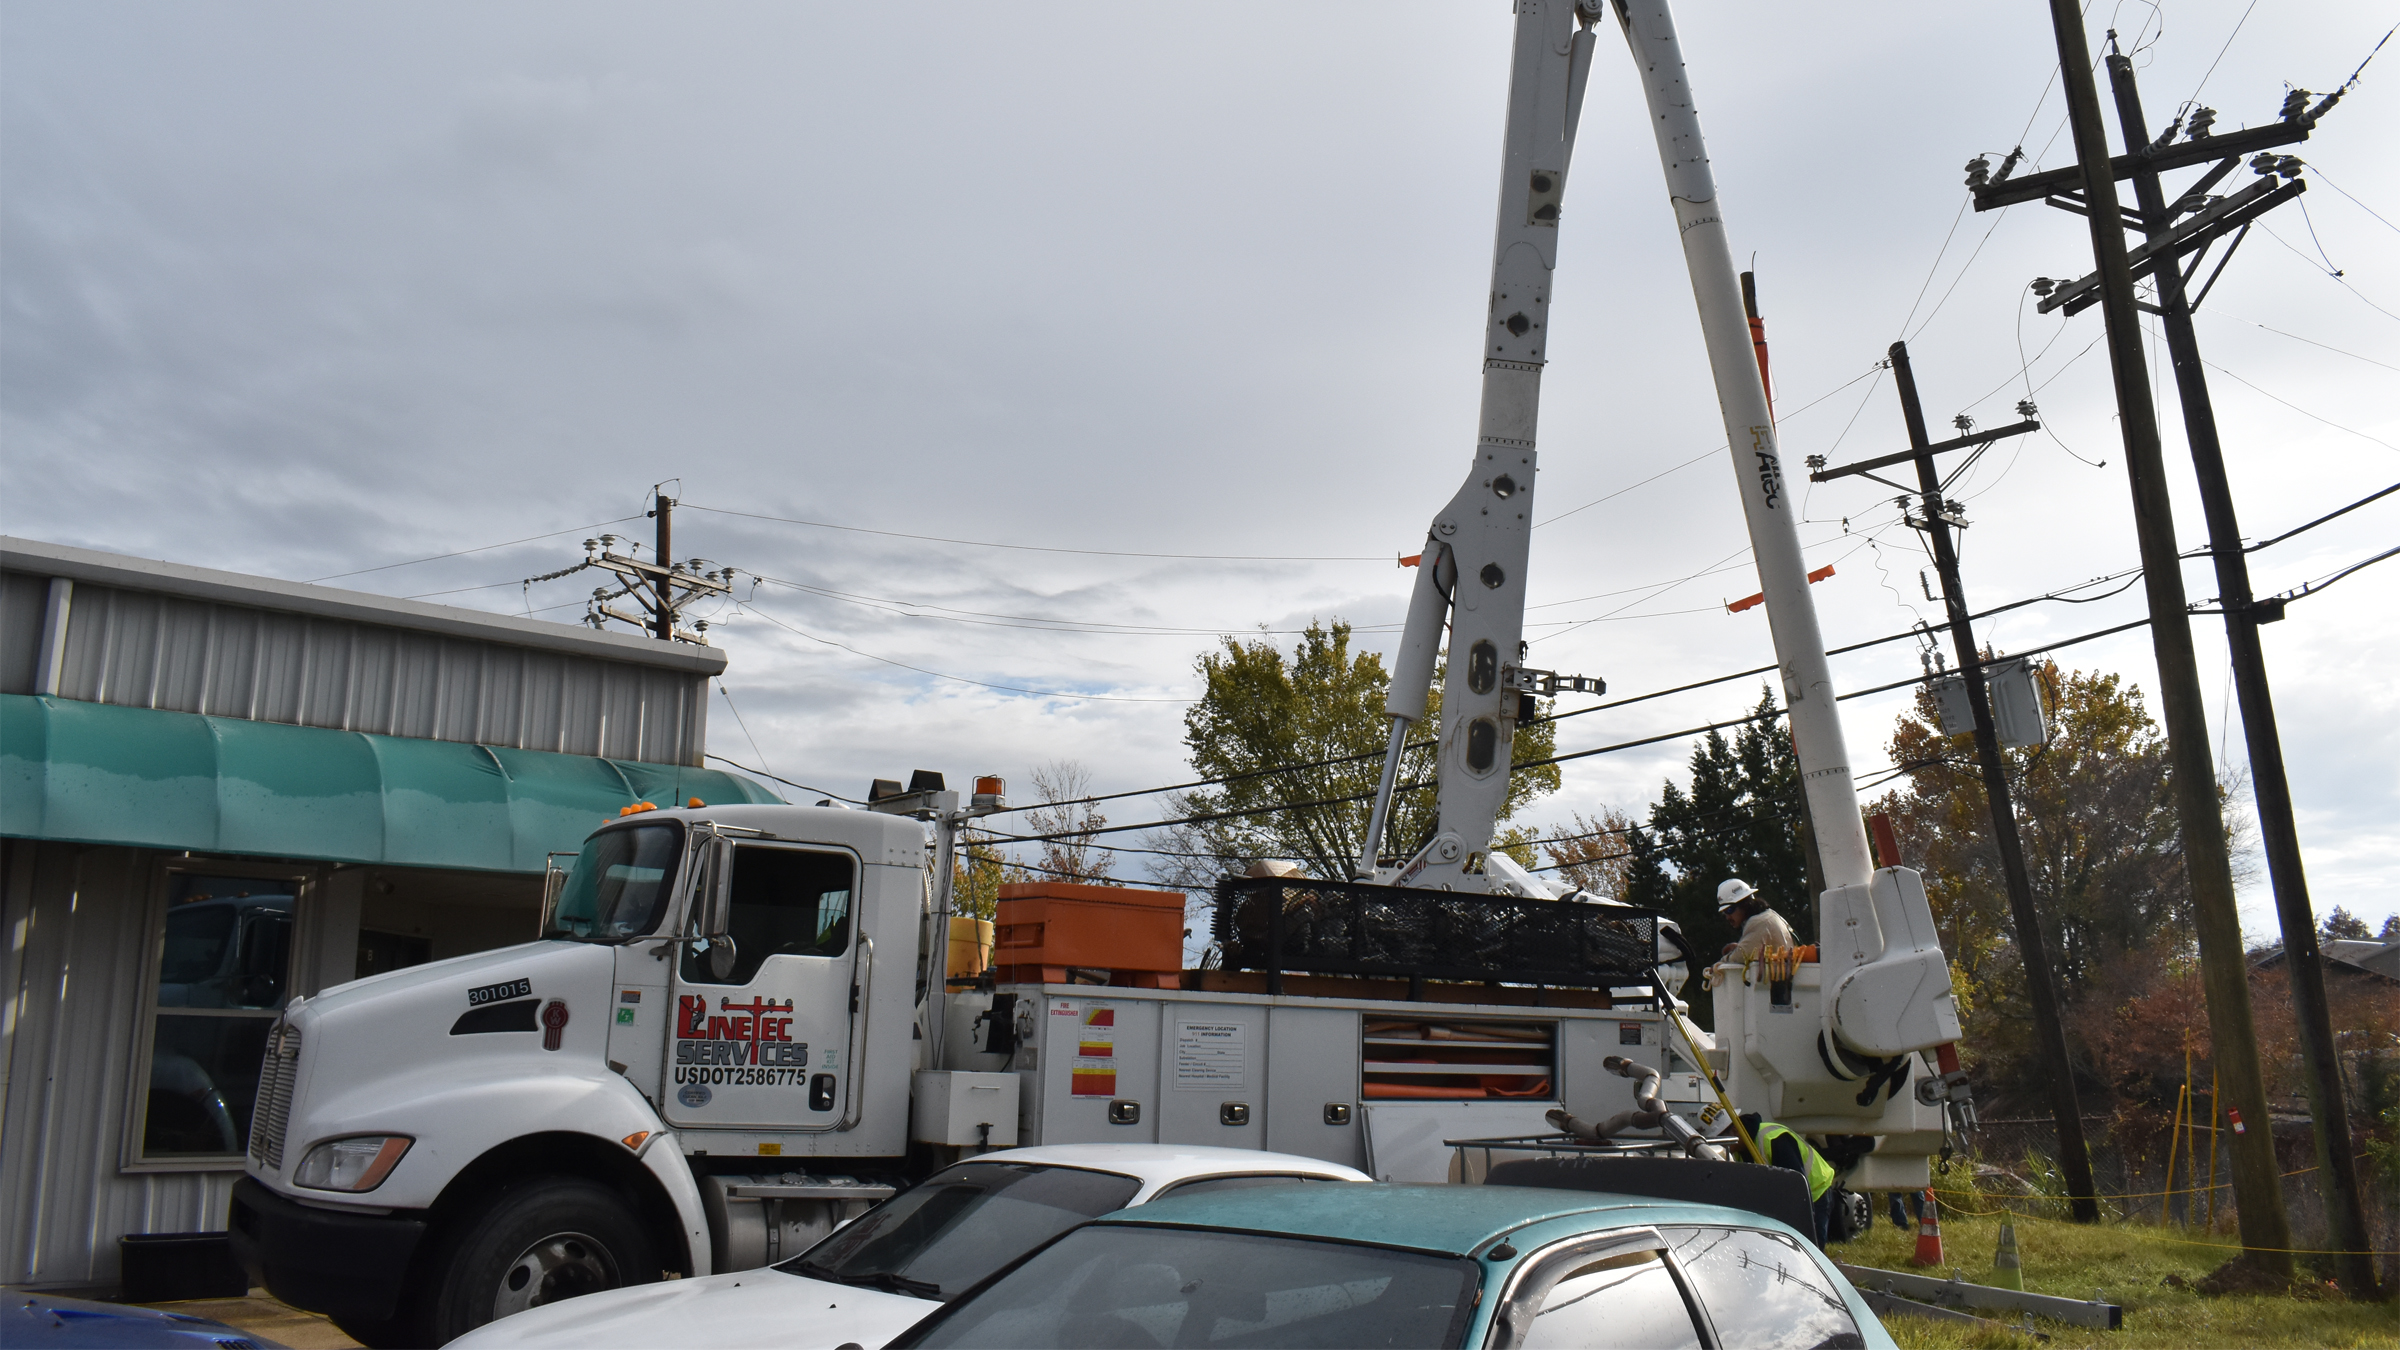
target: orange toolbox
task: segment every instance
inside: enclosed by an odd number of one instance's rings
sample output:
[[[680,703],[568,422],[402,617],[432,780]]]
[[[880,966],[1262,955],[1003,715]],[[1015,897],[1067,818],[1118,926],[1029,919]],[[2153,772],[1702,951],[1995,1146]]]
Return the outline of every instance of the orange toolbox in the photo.
[[[1000,889],[992,961],[994,977],[1001,982],[1073,983],[1077,973],[1108,972],[1112,982],[1163,988],[1158,976],[1176,977],[1182,966],[1185,896],[1179,892],[1053,882],[1005,884]]]

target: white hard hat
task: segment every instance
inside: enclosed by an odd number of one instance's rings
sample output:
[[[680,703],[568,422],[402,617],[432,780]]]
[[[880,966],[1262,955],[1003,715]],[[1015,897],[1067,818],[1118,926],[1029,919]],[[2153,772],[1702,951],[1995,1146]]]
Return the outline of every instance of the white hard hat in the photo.
[[[1717,906],[1721,912],[1733,908],[1756,894],[1755,889],[1739,878],[1731,878],[1721,884],[1717,892]]]

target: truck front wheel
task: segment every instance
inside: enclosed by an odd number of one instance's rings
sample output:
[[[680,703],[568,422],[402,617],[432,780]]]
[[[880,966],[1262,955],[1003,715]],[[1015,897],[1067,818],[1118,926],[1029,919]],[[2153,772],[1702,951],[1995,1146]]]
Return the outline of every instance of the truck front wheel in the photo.
[[[658,1280],[662,1272],[657,1248],[630,1206],[614,1189],[581,1178],[547,1177],[512,1186],[463,1219],[444,1240],[425,1270],[409,1320],[421,1337],[412,1343],[438,1346],[498,1318],[589,1293]]]

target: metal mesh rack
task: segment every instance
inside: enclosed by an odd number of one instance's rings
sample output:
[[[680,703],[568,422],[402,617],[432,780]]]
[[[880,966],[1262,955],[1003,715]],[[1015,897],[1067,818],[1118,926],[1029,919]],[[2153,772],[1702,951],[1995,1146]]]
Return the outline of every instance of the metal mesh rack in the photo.
[[[1684,1158],[1683,1150],[1675,1141],[1661,1137],[1640,1135],[1597,1142],[1562,1133],[1534,1135],[1443,1140],[1444,1146],[1459,1154],[1470,1175],[1483,1175],[1493,1166],[1495,1150],[1508,1156],[1633,1158]],[[1476,1167],[1466,1159],[1470,1153],[1479,1155],[1480,1167]]]
[[[1657,915],[1641,909],[1288,878],[1230,878],[1218,883],[1214,933],[1226,969],[1392,977],[1588,988],[1650,986],[1657,949]]]

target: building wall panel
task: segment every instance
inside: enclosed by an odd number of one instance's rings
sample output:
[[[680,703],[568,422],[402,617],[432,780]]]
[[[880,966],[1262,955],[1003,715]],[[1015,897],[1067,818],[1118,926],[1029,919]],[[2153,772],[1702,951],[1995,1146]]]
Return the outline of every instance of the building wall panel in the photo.
[[[222,1230],[235,1173],[120,1173],[130,1083],[126,1071],[142,1031],[144,942],[126,939],[143,931],[153,855],[141,850],[10,841],[32,857],[8,869],[7,923],[19,972],[7,1021],[8,1090],[0,1133],[0,1189],[11,1195],[14,1222],[0,1229],[0,1282],[51,1285],[111,1284],[118,1275],[117,1233]]]
[[[0,573],[0,693],[34,694],[39,646],[48,601],[49,579],[17,573]]]
[[[83,700],[355,731],[698,766],[705,750],[705,675],[396,628],[80,583],[73,595],[60,694]],[[30,692],[48,579],[11,572],[0,596],[9,657],[0,672],[8,692]]]

